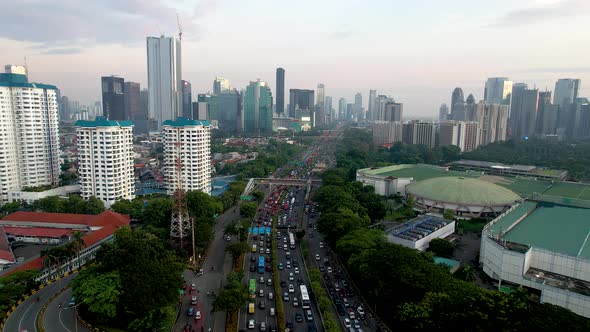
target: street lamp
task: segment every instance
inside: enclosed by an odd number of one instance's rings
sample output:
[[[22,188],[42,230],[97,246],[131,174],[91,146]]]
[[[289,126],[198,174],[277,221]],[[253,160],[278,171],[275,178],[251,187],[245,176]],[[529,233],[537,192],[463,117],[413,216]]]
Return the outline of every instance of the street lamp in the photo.
[[[69,306],[69,307],[62,308],[62,310],[73,309],[74,309],[74,317],[75,331],[78,332],[78,321],[76,315],[76,309],[77,307],[85,302],[85,300],[84,300],[79,303],[73,306]]]

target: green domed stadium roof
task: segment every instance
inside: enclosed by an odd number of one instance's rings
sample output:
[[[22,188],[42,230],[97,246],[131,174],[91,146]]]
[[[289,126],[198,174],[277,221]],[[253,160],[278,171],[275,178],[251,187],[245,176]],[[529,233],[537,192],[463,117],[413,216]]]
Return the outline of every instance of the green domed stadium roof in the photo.
[[[406,187],[406,191],[417,197],[421,197],[437,201],[451,202],[468,205],[482,205],[491,206],[511,204],[516,201],[522,198],[510,190],[492,183],[474,178],[452,177],[438,177],[416,182],[411,184]]]

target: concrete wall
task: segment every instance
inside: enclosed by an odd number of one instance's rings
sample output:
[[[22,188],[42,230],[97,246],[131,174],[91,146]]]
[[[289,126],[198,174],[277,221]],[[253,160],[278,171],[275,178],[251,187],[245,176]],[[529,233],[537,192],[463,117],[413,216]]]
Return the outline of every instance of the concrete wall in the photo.
[[[8,195],[9,202],[11,202],[23,200],[30,204],[37,200],[48,197],[53,196],[65,196],[69,194],[78,193],[80,192],[80,185],[71,185],[69,186],[63,186],[40,192],[27,192],[18,190],[10,191]]]

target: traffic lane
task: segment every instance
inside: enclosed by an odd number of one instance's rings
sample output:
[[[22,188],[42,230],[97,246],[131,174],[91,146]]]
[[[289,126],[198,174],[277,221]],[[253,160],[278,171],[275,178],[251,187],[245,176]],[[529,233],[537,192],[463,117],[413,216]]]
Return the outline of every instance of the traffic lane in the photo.
[[[321,235],[317,231],[313,231],[318,235],[311,240],[315,240],[312,245],[315,249],[317,253],[319,253],[321,257],[320,261],[315,262],[318,269],[323,263],[323,259],[329,256],[329,251],[327,247],[321,248],[319,247],[319,243],[322,239]],[[366,325],[362,319],[360,324],[363,325],[363,330],[371,331],[375,331],[375,326],[373,321],[369,319],[366,319]],[[362,303],[355,292],[354,296],[345,296],[351,305],[355,303],[358,304]],[[332,284],[334,283],[335,274],[328,273],[326,269],[322,274],[322,279],[326,273],[329,277]],[[334,261],[330,260],[332,269],[339,269],[340,267],[335,265]],[[336,313],[340,319],[340,323],[343,324],[343,319],[349,315],[340,316]],[[333,297],[329,294],[332,298],[332,302],[335,298],[339,298],[342,299],[337,293]],[[343,280],[346,280],[349,285],[352,281],[343,277]],[[315,219],[310,219],[310,222],[315,223],[317,219],[313,218]]]
[[[223,233],[225,226],[236,220],[239,220],[239,207],[235,206],[225,212],[216,219],[216,223],[214,227],[215,233],[202,266],[203,270],[203,275],[199,276],[191,270],[184,270],[183,276],[187,286],[185,290],[185,294],[180,299],[182,304],[177,322],[173,331],[181,332],[187,324],[193,325],[193,328],[197,326],[197,322],[187,316],[188,309],[191,305],[191,299],[195,292],[201,301],[201,312],[202,316],[201,320],[205,327],[213,327],[216,314],[211,313],[212,309],[212,299],[207,298],[206,293],[211,293],[218,290],[221,286],[227,274],[231,268],[231,258],[226,256],[225,248],[229,243],[225,239]],[[194,283],[197,289],[193,292],[190,285]],[[205,297],[200,295],[205,293]]]
[[[5,325],[3,331],[10,332],[25,330],[30,331],[36,331],[35,320],[44,304],[47,302],[52,295],[70,283],[77,274],[74,274],[63,278],[48,285],[20,304],[10,316],[7,320]],[[40,302],[36,302],[38,298]]]
[[[71,332],[76,331],[76,324],[77,326],[77,331],[82,332],[91,332],[76,319],[74,307],[69,306],[69,302],[72,297],[72,288],[70,287],[60,294],[51,302],[48,305],[43,318],[43,325],[47,332],[57,332],[66,331]]]

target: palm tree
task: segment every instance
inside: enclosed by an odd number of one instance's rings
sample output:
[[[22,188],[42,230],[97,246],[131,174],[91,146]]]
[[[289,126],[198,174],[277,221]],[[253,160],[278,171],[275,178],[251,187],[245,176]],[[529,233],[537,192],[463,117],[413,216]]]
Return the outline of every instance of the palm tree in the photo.
[[[85,243],[83,238],[84,234],[80,231],[76,231],[72,234],[71,238],[71,242],[74,247],[75,250],[77,255],[78,269],[81,267],[80,254],[80,252],[83,246],[85,246]]]
[[[41,251],[41,256],[43,259],[43,265],[47,268],[49,269],[49,279],[52,279],[52,268],[54,263],[56,263],[57,259],[55,248],[46,248]]]

